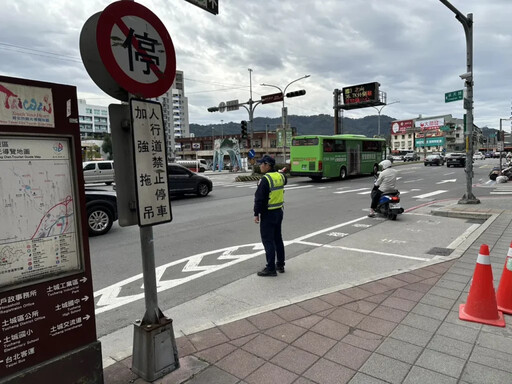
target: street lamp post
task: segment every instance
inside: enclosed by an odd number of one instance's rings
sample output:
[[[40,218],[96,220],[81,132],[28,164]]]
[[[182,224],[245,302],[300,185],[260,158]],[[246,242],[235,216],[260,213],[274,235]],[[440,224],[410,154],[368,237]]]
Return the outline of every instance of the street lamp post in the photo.
[[[378,112],[378,135],[380,138],[380,121],[381,113],[382,109],[387,106],[392,104],[399,103],[401,102],[398,100],[396,101],[395,101],[388,103],[384,105],[379,108],[374,106],[371,107],[375,108]]]
[[[283,164],[287,163],[286,162],[286,139],[287,117],[287,110],[285,106],[285,93],[287,88],[292,84],[300,80],[310,77],[310,75],[306,75],[292,81],[286,85],[283,89],[275,85],[262,83],[261,85],[263,86],[267,86],[276,88],[281,92],[283,96],[282,105],[282,112],[283,144]]]

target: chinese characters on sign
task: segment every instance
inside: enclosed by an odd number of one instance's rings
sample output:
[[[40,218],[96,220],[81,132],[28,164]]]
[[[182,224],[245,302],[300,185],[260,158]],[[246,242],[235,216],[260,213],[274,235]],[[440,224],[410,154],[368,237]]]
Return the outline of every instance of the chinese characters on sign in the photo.
[[[169,195],[167,168],[167,156],[166,151],[165,128],[163,118],[162,107],[160,103],[143,100],[130,99],[130,107],[133,125],[133,134],[135,166],[135,178],[137,185],[137,201],[139,225],[144,226],[159,224],[172,221],[172,216]]]
[[[392,122],[391,129],[391,133],[392,135],[396,135],[405,134],[407,130],[412,129],[413,125],[413,120],[406,120],[402,121],[396,121]]]
[[[419,120],[415,121],[415,127],[420,129],[421,132],[437,130],[440,130],[440,127],[444,125],[444,118],[440,118],[442,119],[424,120]]]
[[[342,92],[343,96],[343,101],[344,105],[352,105],[356,106],[358,105],[365,106],[378,105],[383,103],[379,103],[379,83],[376,82],[372,83],[364,84],[348,87],[343,88]]]

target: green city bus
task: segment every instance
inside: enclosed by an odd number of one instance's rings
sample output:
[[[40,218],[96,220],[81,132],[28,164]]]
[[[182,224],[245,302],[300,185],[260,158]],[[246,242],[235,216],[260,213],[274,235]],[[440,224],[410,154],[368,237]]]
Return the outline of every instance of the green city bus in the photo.
[[[374,174],[378,173],[378,164],[386,158],[385,138],[369,138],[363,135],[343,134],[330,136],[310,135],[297,136],[292,139],[291,153],[290,155],[291,175],[309,177],[314,180],[319,180],[324,177],[345,179],[348,175]]]

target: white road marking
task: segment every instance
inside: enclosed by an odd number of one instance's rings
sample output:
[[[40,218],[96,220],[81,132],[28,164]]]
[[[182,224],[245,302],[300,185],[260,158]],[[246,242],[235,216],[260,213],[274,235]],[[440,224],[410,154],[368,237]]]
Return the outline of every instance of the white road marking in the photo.
[[[449,191],[443,190],[438,190],[436,191],[435,191],[421,195],[413,196],[413,198],[417,198],[420,199],[429,197],[444,193]]]
[[[348,190],[340,191],[336,191],[332,193],[340,194],[352,192],[356,192],[361,191],[368,190],[371,188],[360,188],[358,189]]]
[[[448,180],[443,180],[439,182],[435,183],[438,184],[442,184],[452,182],[450,183],[455,183],[457,179],[446,179]]]
[[[413,180],[410,180],[402,182],[405,184],[406,183],[412,183],[424,180],[422,179],[417,179]]]

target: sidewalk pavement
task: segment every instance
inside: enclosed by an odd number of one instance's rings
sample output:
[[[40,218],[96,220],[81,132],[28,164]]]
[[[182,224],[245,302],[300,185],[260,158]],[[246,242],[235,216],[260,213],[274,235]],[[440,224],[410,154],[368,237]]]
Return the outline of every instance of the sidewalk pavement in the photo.
[[[419,269],[407,271],[356,286],[326,294],[320,291],[316,297],[176,338],[181,367],[153,383],[222,384],[248,383],[263,384],[349,383],[353,384],[402,383],[434,384],[447,383],[512,383],[512,316],[505,315],[506,327],[502,328],[458,320],[458,305],[466,301],[480,246],[485,243],[489,246],[495,286],[497,288],[512,237],[512,205],[508,196],[480,198],[481,204],[458,204],[454,200],[437,202],[429,207],[430,214],[471,219],[487,218],[479,234],[458,258]],[[147,383],[130,370],[131,356],[104,369],[104,384]]]

